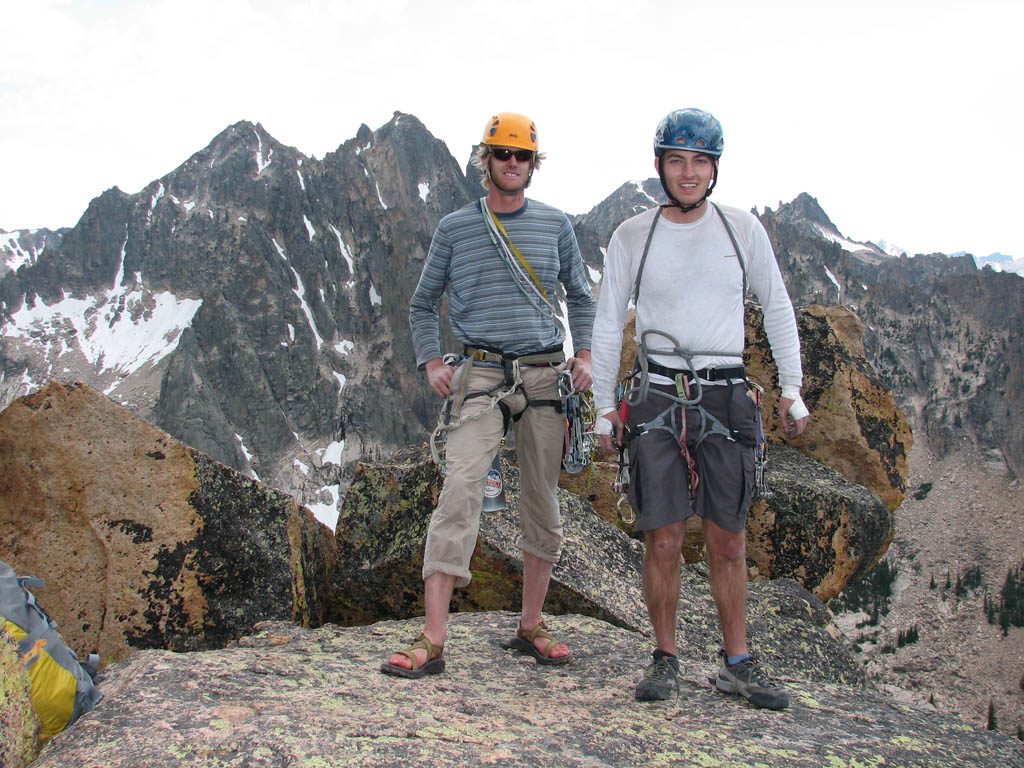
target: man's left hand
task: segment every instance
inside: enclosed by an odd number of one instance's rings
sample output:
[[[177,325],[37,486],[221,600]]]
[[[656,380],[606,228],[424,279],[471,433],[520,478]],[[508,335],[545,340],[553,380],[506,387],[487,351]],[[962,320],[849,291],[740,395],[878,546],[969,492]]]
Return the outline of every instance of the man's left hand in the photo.
[[[584,349],[579,351],[575,357],[570,357],[566,362],[566,369],[572,371],[572,380],[576,391],[581,392],[588,391],[591,387],[593,382],[590,363],[591,359],[590,349]]]
[[[809,418],[806,407],[800,399],[799,404],[796,410],[797,414],[801,413],[805,414],[798,418],[794,419],[791,410],[798,401],[791,398],[781,397],[779,406],[780,420],[783,431],[787,438],[793,438],[803,433],[807,426]]]

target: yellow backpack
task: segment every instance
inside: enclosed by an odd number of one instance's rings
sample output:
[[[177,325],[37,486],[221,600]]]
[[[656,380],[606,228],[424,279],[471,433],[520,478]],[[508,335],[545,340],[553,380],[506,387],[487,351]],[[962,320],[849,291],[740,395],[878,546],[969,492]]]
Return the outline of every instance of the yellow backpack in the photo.
[[[41,579],[17,576],[10,566],[0,560],[0,627],[15,639],[31,680],[31,699],[41,723],[40,740],[43,744],[95,706],[103,696],[93,682],[99,657],[91,653],[84,667],[56,631],[57,626],[38,604],[29,587],[37,588],[44,583]]]

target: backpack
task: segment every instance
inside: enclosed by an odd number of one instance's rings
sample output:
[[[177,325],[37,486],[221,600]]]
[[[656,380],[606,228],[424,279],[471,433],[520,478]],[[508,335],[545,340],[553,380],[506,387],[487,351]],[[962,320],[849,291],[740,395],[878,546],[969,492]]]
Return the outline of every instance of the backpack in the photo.
[[[38,604],[29,587],[37,588],[44,583],[41,579],[17,576],[10,566],[0,560],[0,628],[10,634],[18,644],[21,657],[28,671],[31,682],[31,700],[41,723],[40,742],[44,744],[95,706],[103,697],[92,681],[98,665],[98,656],[91,653],[84,667],[56,631],[57,625]]]

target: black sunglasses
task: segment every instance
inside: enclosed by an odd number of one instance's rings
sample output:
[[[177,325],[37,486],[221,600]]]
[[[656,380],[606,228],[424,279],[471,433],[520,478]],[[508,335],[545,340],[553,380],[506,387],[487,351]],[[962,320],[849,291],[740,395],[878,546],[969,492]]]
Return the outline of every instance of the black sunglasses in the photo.
[[[524,149],[513,150],[504,148],[496,148],[492,150],[494,157],[500,161],[507,161],[513,156],[520,162],[528,162],[533,159],[534,152],[530,150]]]

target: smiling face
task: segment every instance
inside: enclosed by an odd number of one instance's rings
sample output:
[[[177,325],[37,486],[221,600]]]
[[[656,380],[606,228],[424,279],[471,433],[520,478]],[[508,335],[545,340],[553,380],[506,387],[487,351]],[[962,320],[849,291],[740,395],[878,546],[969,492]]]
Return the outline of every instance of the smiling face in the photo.
[[[489,158],[490,179],[493,186],[502,193],[508,195],[516,195],[522,193],[529,182],[532,168],[532,160],[523,161],[517,158],[514,153],[523,151],[515,147],[492,147],[493,150],[508,149],[511,153],[506,160],[501,160],[492,152]]]
[[[674,199],[682,205],[697,205],[705,197],[715,173],[715,159],[709,155],[693,151],[672,149],[664,152],[656,161],[655,166],[663,176],[666,187]]]

